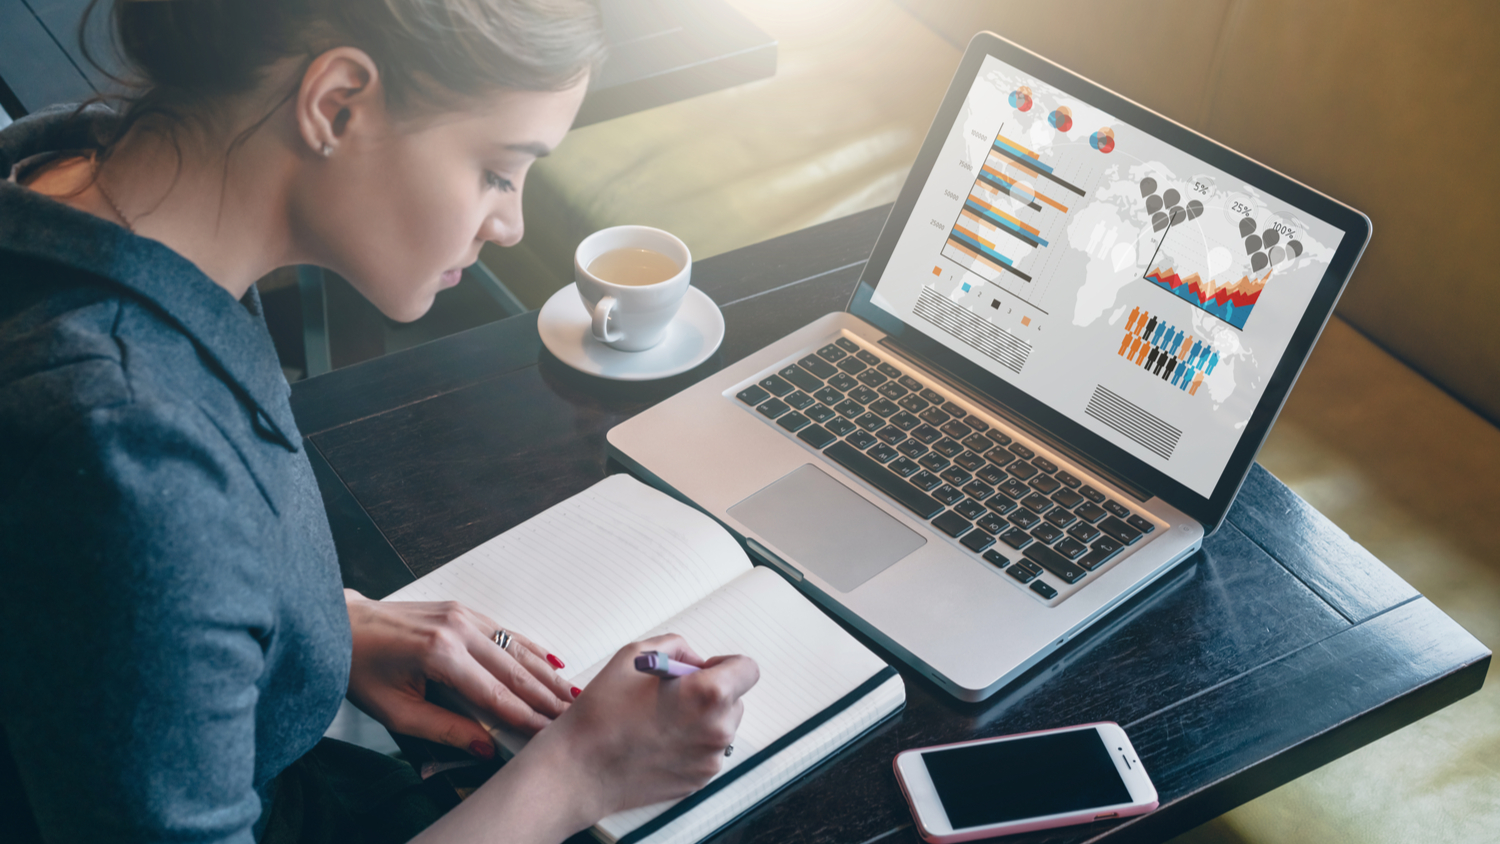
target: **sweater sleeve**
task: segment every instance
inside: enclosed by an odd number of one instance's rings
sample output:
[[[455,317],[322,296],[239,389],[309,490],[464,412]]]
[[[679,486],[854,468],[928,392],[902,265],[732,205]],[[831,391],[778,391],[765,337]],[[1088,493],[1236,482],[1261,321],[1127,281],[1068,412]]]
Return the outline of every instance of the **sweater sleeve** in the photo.
[[[44,842],[249,842],[262,806],[255,779],[256,708],[276,616],[256,538],[260,496],[229,444],[194,408],[125,405],[93,412],[56,433],[20,476],[0,485],[0,643],[0,720],[27,798]]]

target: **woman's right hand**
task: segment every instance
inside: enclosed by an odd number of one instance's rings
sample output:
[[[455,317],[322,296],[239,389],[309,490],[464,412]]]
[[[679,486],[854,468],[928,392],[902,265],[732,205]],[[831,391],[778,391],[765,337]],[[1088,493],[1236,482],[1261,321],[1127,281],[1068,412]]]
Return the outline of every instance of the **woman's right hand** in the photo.
[[[564,715],[533,739],[525,751],[562,758],[586,775],[576,796],[586,801],[581,808],[595,820],[620,810],[685,796],[706,784],[723,767],[725,748],[732,743],[743,714],[742,696],[759,680],[758,666],[747,656],[725,656],[702,660],[679,635],[664,635],[621,648]],[[670,658],[703,668],[682,678],[661,679],[634,670],[634,657],[645,651],[664,651]]]

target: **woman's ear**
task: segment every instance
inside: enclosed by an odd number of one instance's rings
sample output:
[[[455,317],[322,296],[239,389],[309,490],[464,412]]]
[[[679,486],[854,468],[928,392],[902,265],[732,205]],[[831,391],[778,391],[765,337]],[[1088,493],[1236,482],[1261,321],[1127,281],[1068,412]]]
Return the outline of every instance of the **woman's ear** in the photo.
[[[299,134],[310,150],[324,157],[330,156],[355,133],[364,132],[384,121],[385,115],[383,94],[376,65],[364,51],[351,47],[339,47],[323,53],[313,60],[303,75],[296,105]]]

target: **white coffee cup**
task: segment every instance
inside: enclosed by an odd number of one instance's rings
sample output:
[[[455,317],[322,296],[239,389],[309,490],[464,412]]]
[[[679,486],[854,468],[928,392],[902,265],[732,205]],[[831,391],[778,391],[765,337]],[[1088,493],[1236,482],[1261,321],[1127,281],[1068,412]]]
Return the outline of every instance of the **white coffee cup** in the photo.
[[[617,350],[634,352],[652,348],[661,342],[668,326],[679,310],[690,284],[691,256],[689,249],[680,239],[665,231],[647,226],[624,225],[604,229],[590,235],[579,244],[575,253],[575,281],[581,299],[592,316],[592,333],[595,339]],[[588,268],[602,254],[621,248],[647,249],[660,253],[676,263],[679,272],[663,281],[644,285],[617,284],[595,276]]]

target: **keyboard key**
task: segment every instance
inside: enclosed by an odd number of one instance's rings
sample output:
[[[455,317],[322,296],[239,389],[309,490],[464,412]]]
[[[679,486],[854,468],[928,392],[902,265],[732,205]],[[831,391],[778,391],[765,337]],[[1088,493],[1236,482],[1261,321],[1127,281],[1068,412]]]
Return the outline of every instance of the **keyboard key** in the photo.
[[[1013,499],[1019,499],[1030,494],[1030,490],[1022,483],[1018,479],[1012,478],[1006,478],[998,487],[998,491],[1008,496]]]
[[[986,505],[989,509],[1002,516],[1007,514],[1014,510],[1017,506],[1014,501],[1004,496],[997,495],[990,498],[986,501]]]
[[[1090,486],[1084,485],[1078,491],[1087,499],[1096,504],[1102,504],[1105,500],[1105,495]]]
[[[888,382],[878,388],[877,392],[886,398],[895,401],[904,397],[909,393],[906,389],[895,382]]]
[[[1038,474],[1038,470],[1030,464],[1025,462],[1018,462],[1008,466],[1007,471],[1012,475],[1023,480],[1027,480]]]
[[[800,412],[793,411],[782,416],[776,420],[778,425],[790,432],[795,432],[810,424],[811,420]]]
[[[1122,520],[1129,517],[1131,513],[1126,507],[1111,499],[1101,503],[1105,510]]]
[[[842,393],[846,393],[860,385],[854,379],[843,373],[839,374],[828,380],[828,385]]]
[[[923,424],[911,431],[911,435],[923,443],[929,445],[941,438],[941,433],[936,429],[929,425]]]
[[[864,414],[864,407],[857,403],[846,399],[834,406],[834,410],[846,418],[853,419]]]
[[[1009,560],[997,551],[993,550],[989,550],[982,553],[982,558],[986,561],[1002,569],[1009,565]]]
[[[1062,531],[1047,523],[1043,522],[1031,529],[1030,533],[1032,537],[1044,543],[1049,544],[1056,541],[1064,536]]]
[[[951,416],[940,408],[934,407],[930,407],[919,414],[920,418],[925,422],[934,426],[942,426],[951,420]]]
[[[862,450],[868,447],[877,441],[873,435],[864,430],[855,430],[845,436],[844,441],[856,448]]]
[[[1071,489],[1076,489],[1080,486],[1081,482],[1078,478],[1065,471],[1058,471],[1055,476],[1063,485]]]
[[[1029,584],[1030,590],[1047,600],[1050,600],[1058,594],[1056,590],[1042,580],[1035,580]]]
[[[982,505],[975,501],[970,499],[965,499],[952,506],[953,510],[968,519],[973,520],[983,516],[988,516],[987,512]]]
[[[1108,540],[1101,540],[1093,544],[1090,549],[1078,562],[1082,567],[1092,571],[1115,557],[1123,550],[1121,546]]]
[[[1067,532],[1072,537],[1084,543],[1092,542],[1093,540],[1101,535],[1099,530],[1086,522],[1080,521],[1069,528]]]
[[[1145,534],[1149,534],[1155,530],[1155,524],[1138,515],[1132,515],[1126,520],[1128,524]]]
[[[910,478],[911,483],[915,485],[923,491],[930,491],[943,484],[941,479],[928,470],[922,469]]]
[[[1025,558],[1042,567],[1065,582],[1071,584],[1077,582],[1087,574],[1087,570],[1052,549],[1042,545],[1034,545],[1027,548],[1023,553]]]
[[[886,494],[924,519],[930,519],[942,510],[942,506],[935,500],[915,488],[895,474],[860,452],[846,442],[835,442],[823,452],[840,465]]]
[[[875,366],[882,363],[881,358],[866,350],[860,349],[854,352],[856,357],[868,365]]]
[[[918,464],[905,457],[899,457],[889,464],[889,468],[898,475],[904,478],[908,478],[919,470]]]
[[[836,415],[835,411],[823,404],[816,403],[803,411],[814,421],[820,423],[824,422]]]
[[[867,450],[866,454],[878,462],[883,464],[888,462],[899,455],[896,451],[884,443],[878,443]]]
[[[955,486],[961,486],[968,483],[972,476],[967,472],[956,466],[954,466],[940,472],[940,476],[946,481]]]
[[[999,536],[1000,540],[1018,550],[1025,548],[1033,542],[1032,538],[1025,531],[1018,527],[1011,527]],[[1024,582],[1031,579],[1032,575],[1026,571],[1026,577],[1020,579]]]
[[[945,469],[950,465],[948,460],[940,455],[935,453],[929,453],[921,458],[918,462],[924,467],[934,472],[939,472]]]
[[[1125,545],[1133,545],[1142,537],[1142,533],[1114,516],[1109,516],[1098,524],[1099,529],[1110,537]]]
[[[923,390],[926,386],[910,376],[904,375],[899,378],[900,384],[910,390],[915,392]]]
[[[997,445],[1002,447],[1010,445],[1013,441],[1009,436],[997,430],[987,431],[986,436],[994,441]]]
[[[1039,456],[1031,459],[1032,464],[1036,466],[1044,472],[1050,474],[1056,472],[1058,468],[1056,464]]]
[[[945,399],[941,394],[929,389],[925,389],[921,391],[921,396],[932,404],[939,405],[944,403]]]
[[[978,433],[986,433],[990,428],[990,426],[976,417],[971,415],[965,419],[965,423],[975,430]]]
[[[950,414],[956,419],[962,420],[966,417],[967,411],[951,399],[944,402],[943,409]]]
[[[774,419],[785,413],[790,409],[788,405],[780,400],[775,398],[770,398],[755,409],[767,418]]]
[[[795,391],[784,399],[790,406],[799,410],[803,410],[814,403],[814,398],[799,390]]]
[[[887,382],[888,378],[884,375],[873,369],[869,369],[859,375],[857,378],[861,383],[871,388],[877,388]]]
[[[974,480],[963,487],[963,491],[968,495],[977,500],[982,501],[994,494],[993,488],[977,480]]]
[[[856,424],[868,431],[873,432],[878,430],[885,426],[884,419],[873,413],[867,412],[855,419]]]
[[[831,406],[843,401],[843,395],[838,391],[830,387],[825,387],[813,394],[817,400]]]
[[[830,363],[836,362],[846,356],[848,353],[834,345],[830,344],[818,350],[817,355]]]
[[[835,441],[836,437],[823,426],[814,424],[798,432],[797,436],[816,449],[822,449],[830,443]]]
[[[1013,453],[1025,459],[1031,459],[1035,454],[1031,449],[1019,443],[1010,443],[1009,450]]]
[[[991,450],[985,454],[987,460],[999,467],[1005,467],[1016,461],[1016,457],[1007,451],[998,448]]]
[[[996,535],[1004,531],[1008,527],[1007,523],[997,516],[991,513],[986,513],[975,520],[976,525],[983,530]]]
[[[792,384],[779,376],[774,374],[762,379],[758,385],[771,394],[779,397],[791,392],[794,388]]]
[[[857,343],[845,337],[840,337],[835,342],[838,346],[851,353],[860,351],[860,348]]]
[[[824,425],[828,430],[839,436],[843,436],[856,429],[855,424],[840,416],[837,416],[825,422]]]
[[[1066,537],[1053,546],[1057,552],[1070,560],[1076,560],[1088,551],[1088,547],[1082,543],[1070,537]]]
[[[837,370],[826,361],[820,358],[816,355],[809,355],[798,361],[799,365],[821,379],[826,379],[836,374]]]
[[[848,392],[848,398],[863,405],[867,405],[879,399],[878,394],[864,386],[859,386]]]
[[[990,464],[986,463],[972,470],[978,479],[992,486],[998,485],[1007,477],[1006,473],[1002,470]]]
[[[921,413],[931,405],[923,399],[916,395],[908,395],[897,402],[904,409],[914,414]]]
[[[1102,508],[1090,501],[1083,504],[1077,507],[1074,512],[1081,518],[1090,523],[1096,523],[1108,513]]]
[[[1082,496],[1074,490],[1064,488],[1052,494],[1052,499],[1061,506],[1071,508],[1084,501]]]
[[[943,513],[931,521],[933,526],[953,537],[958,537],[970,530],[971,526],[969,521],[951,510]]]
[[[926,454],[928,449],[918,441],[914,439],[909,439],[899,445],[898,449],[901,453],[914,460],[919,458]]]
[[[963,451],[963,447],[957,442],[951,439],[944,438],[935,443],[931,446],[933,450],[938,452],[949,458],[955,457]]]
[[[1008,516],[1008,520],[1013,524],[1026,529],[1030,529],[1039,523],[1040,519],[1038,516],[1029,510],[1021,508]]]
[[[944,484],[931,493],[933,497],[947,505],[951,505],[963,498],[962,493],[948,484]]]
[[[901,374],[900,370],[888,363],[882,362],[876,366],[880,371],[891,379],[901,378]]]
[[[894,426],[889,425],[877,432],[877,437],[886,443],[893,446],[898,444],[907,438],[906,434],[898,428]]]
[[[973,432],[969,426],[956,420],[953,420],[941,426],[941,430],[950,437],[961,441],[970,436]]]
[[[846,357],[835,365],[849,375],[856,375],[867,368],[867,364],[853,357]]]
[[[1029,485],[1033,488],[1044,494],[1050,494],[1060,489],[1062,485],[1057,480],[1049,475],[1042,474],[1037,476],[1032,479]]]
[[[870,412],[875,413],[883,418],[888,417],[898,412],[899,408],[892,402],[886,399],[881,398],[869,405]]]
[[[793,384],[798,388],[809,393],[815,392],[823,387],[823,380],[799,366],[794,364],[786,367],[779,372],[780,377]]]
[[[979,553],[984,551],[994,544],[994,538],[989,534],[981,530],[972,530],[960,540],[961,544],[975,553]]]
[[[1045,515],[1046,520],[1061,529],[1065,529],[1077,521],[1077,517],[1068,510],[1061,508],[1055,508]]]
[[[1052,507],[1052,502],[1044,496],[1033,492],[1021,501],[1022,506],[1027,508],[1038,514],[1044,513]]]
[[[902,411],[891,417],[890,422],[904,431],[908,431],[920,424],[920,420],[915,416],[905,411]]]
[[[993,448],[995,443],[981,434],[976,433],[963,440],[963,444],[971,450],[981,455]]]
[[[771,395],[767,391],[756,385],[751,385],[737,394],[737,398],[741,401],[752,406],[758,405]]]

